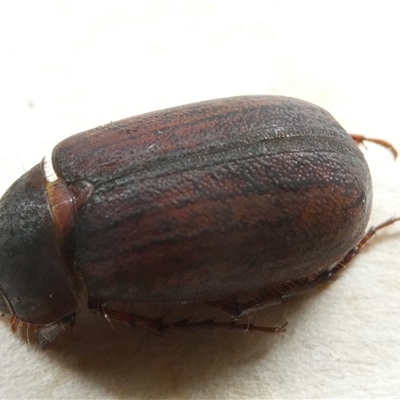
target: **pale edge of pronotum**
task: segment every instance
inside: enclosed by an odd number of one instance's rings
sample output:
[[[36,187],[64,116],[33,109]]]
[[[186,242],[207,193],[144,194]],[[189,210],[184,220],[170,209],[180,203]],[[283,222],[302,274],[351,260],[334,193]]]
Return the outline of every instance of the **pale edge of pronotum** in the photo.
[[[51,154],[47,154],[43,159],[43,168],[45,176],[47,182],[51,183],[57,181],[59,178],[56,173],[53,167]]]

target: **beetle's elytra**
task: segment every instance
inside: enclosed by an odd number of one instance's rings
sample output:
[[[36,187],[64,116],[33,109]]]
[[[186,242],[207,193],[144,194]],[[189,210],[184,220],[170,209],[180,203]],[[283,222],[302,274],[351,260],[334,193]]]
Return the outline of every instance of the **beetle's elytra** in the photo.
[[[132,117],[72,136],[58,144],[53,151],[52,158],[33,167],[11,186],[0,201],[0,311],[12,315],[14,322],[32,324],[43,340],[52,340],[62,323],[71,323],[78,308],[105,309],[113,302],[156,303],[201,301],[220,306],[236,316],[280,298],[274,289],[291,281],[299,281],[303,289],[329,279],[340,261],[350,259],[358,250],[357,245],[363,237],[370,215],[372,197],[371,178],[367,164],[356,143],[365,138],[349,135],[328,112],[312,104],[297,99],[274,96],[244,96],[203,102]],[[236,304],[236,296],[256,289],[264,289],[264,298],[245,305]],[[109,317],[133,324],[137,317],[108,309]]]

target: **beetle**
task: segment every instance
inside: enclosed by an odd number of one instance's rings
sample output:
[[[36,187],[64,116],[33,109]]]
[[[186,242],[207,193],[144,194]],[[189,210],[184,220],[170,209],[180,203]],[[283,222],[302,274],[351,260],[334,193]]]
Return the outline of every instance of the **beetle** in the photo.
[[[71,136],[55,146],[50,159],[45,159],[22,176],[9,188],[0,200],[0,312],[11,315],[14,330],[21,326],[33,329],[42,345],[54,340],[64,326],[74,323],[76,311],[85,306],[111,319],[160,331],[166,327],[160,321],[132,314],[112,306],[120,302],[169,304],[200,301],[222,309],[235,318],[283,300],[332,279],[376,231],[398,220],[390,219],[365,234],[371,210],[372,190],[369,168],[357,144],[369,140],[387,147],[396,155],[394,148],[386,141],[348,134],[328,112],[313,104],[293,98],[278,96],[244,96],[207,101],[145,114],[115,122]],[[238,295],[260,291],[245,303],[238,302]],[[250,327],[255,330],[278,332],[284,327]],[[188,326],[191,321],[179,321],[169,326]],[[200,325],[219,325],[213,321],[203,321]]]

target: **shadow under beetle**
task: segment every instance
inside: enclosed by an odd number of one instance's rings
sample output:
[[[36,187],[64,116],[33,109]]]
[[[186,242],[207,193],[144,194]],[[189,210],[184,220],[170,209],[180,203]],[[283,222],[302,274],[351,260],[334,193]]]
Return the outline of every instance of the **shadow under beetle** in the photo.
[[[64,327],[74,322],[76,311],[83,307],[133,326],[140,325],[159,332],[166,328],[192,326],[213,326],[276,332],[282,331],[283,327],[263,327],[211,321],[191,322],[187,320],[166,324],[160,320],[132,314],[113,306],[119,302],[168,304],[201,301],[224,310],[235,319],[240,316],[283,300],[332,279],[376,231],[398,220],[391,219],[365,233],[371,210],[372,192],[370,171],[358,144],[368,140],[386,146],[396,156],[396,150],[387,142],[348,134],[327,111],[307,102],[280,96],[245,96],[203,102],[150,113],[115,122],[69,137],[54,148],[51,160],[44,160],[27,172],[10,187],[0,201],[0,312],[10,314],[14,331],[23,327],[34,332],[41,346],[53,341]],[[240,304],[237,296],[255,291],[259,294]]]

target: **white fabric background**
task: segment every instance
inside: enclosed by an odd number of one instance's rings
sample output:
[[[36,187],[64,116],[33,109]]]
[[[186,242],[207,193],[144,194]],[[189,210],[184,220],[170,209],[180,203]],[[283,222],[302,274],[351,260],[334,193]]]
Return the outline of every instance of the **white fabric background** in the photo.
[[[1,112],[0,185],[1,194],[18,177],[42,158],[43,154],[63,138],[80,131],[136,114],[176,105],[213,98],[247,94],[278,94],[298,97],[315,103],[329,110],[348,131],[388,139],[400,149],[399,122],[400,64],[398,56],[400,31],[396,2],[384,1],[232,1],[140,1],[134,2],[74,1],[64,2],[26,1],[2,2],[0,6],[0,108]],[[257,320],[268,324],[289,321],[287,334],[278,336],[226,331],[184,331],[161,337],[119,326],[114,330],[101,318],[85,314],[80,317],[75,328],[64,333],[54,345],[44,352],[12,335],[6,320],[1,321],[0,398],[148,399],[287,398],[397,398],[400,390],[400,228],[400,224],[380,233],[337,282],[314,294],[258,315]],[[369,144],[366,154],[373,175],[375,195],[371,225],[400,213],[400,167],[384,149]]]

